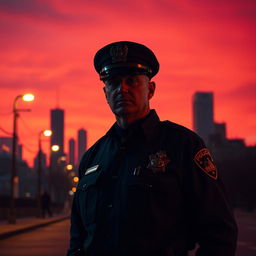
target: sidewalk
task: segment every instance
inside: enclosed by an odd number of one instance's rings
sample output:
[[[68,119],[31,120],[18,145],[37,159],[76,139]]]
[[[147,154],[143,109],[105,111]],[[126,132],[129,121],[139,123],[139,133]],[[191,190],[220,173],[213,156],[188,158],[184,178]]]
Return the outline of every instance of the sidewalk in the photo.
[[[55,216],[48,218],[38,218],[34,217],[30,218],[21,218],[16,220],[16,224],[8,224],[8,222],[1,222],[0,225],[0,240],[3,239],[7,238],[11,236],[25,232],[31,230],[41,227],[51,224],[68,219],[69,219],[69,215],[57,215],[59,216]]]
[[[239,218],[246,218],[255,219],[256,221],[256,210],[255,210],[251,212],[246,211],[241,209],[235,209],[235,211],[234,212],[236,217]]]

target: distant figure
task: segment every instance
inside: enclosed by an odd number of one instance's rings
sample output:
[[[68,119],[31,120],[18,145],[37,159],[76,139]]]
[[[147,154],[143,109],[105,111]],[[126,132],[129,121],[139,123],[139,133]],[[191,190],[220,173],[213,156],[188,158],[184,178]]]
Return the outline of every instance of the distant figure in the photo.
[[[48,195],[47,191],[44,191],[44,192],[41,197],[41,201],[42,213],[44,219],[46,215],[46,211],[48,215],[50,218],[52,215],[51,209],[50,208],[51,202],[51,198],[49,194]]]

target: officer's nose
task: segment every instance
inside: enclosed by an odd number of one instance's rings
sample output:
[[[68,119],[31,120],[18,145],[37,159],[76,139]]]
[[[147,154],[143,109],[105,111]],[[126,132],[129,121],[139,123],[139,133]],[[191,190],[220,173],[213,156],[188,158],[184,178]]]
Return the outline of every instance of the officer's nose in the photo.
[[[119,83],[118,90],[120,93],[127,93],[129,90],[129,85],[128,87],[127,83],[125,79],[120,79]]]

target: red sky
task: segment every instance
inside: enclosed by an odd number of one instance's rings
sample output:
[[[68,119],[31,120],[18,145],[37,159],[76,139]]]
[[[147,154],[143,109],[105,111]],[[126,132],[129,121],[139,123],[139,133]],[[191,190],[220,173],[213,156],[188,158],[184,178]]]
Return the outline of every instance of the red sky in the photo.
[[[256,0],[250,0],[99,0],[11,0],[0,0],[0,128],[12,132],[12,117],[11,112],[13,100],[17,95],[27,92],[33,92],[36,97],[33,103],[19,102],[19,107],[24,108],[30,107],[32,111],[28,113],[21,113],[19,121],[19,133],[20,141],[24,146],[24,158],[31,164],[37,150],[38,132],[49,127],[50,109],[58,107],[65,109],[65,123],[66,153],[68,139],[72,137],[76,138],[78,129],[83,128],[88,130],[88,143],[90,147],[115,121],[106,103],[102,90],[102,85],[93,67],[93,58],[96,51],[103,46],[114,41],[124,40],[135,41],[146,45],[154,51],[160,62],[160,71],[154,80],[157,84],[157,90],[150,106],[156,109],[162,120],[168,119],[192,129],[192,96],[195,91],[213,91],[215,99],[215,122],[227,122],[227,134],[229,138],[245,138],[247,145],[256,145]],[[43,144],[46,153],[50,145],[46,140]],[[4,132],[0,130],[0,136],[7,136]]]

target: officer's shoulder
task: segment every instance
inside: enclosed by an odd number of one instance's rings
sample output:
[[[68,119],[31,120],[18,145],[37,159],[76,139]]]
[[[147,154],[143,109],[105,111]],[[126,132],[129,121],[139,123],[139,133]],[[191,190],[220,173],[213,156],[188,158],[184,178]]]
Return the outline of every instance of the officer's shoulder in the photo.
[[[106,141],[107,139],[107,135],[105,135],[103,136],[94,143],[85,153],[83,157],[83,158],[87,158],[85,157],[88,156],[92,154],[96,151],[97,151],[99,147],[103,145]]]
[[[168,136],[170,136],[182,141],[182,140],[187,141],[202,143],[203,143],[203,140],[193,131],[186,127],[176,123],[166,120],[160,122],[160,125],[163,130],[164,133]]]
[[[107,136],[105,135],[102,137],[93,144],[83,155],[80,161],[79,170],[84,169],[90,162],[97,153],[99,149],[106,141],[107,140]]]
[[[201,138],[193,131],[183,126],[173,122],[169,121],[163,121],[159,123],[161,123],[161,127],[162,131],[161,134],[164,134],[164,139],[165,143],[171,147],[173,147],[177,150],[184,153],[185,154],[190,157],[195,156],[197,152],[206,147],[204,142],[202,138]]]

